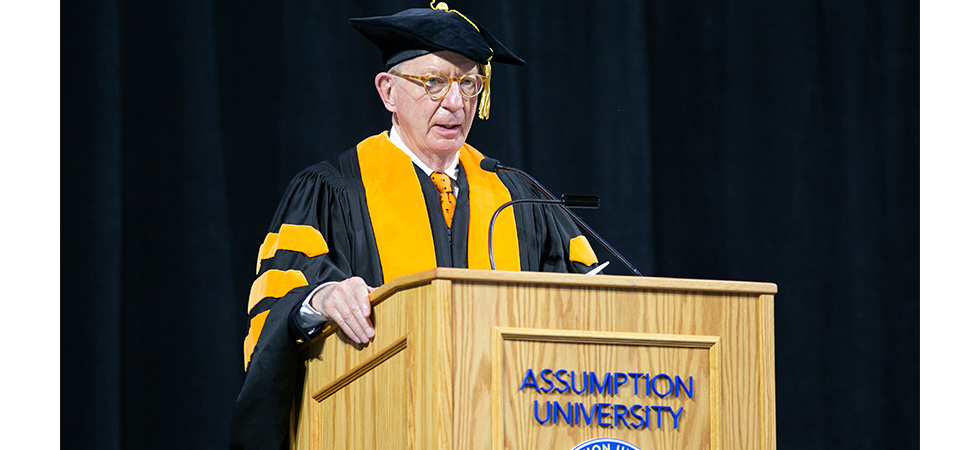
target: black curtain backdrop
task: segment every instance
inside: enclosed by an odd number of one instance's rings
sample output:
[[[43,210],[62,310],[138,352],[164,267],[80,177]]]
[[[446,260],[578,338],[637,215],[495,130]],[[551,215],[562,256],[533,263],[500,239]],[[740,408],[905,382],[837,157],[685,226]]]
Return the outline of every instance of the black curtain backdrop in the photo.
[[[469,142],[506,164],[525,168],[556,193],[588,193],[602,196],[602,208],[579,214],[648,276],[770,281],[780,285],[776,301],[777,438],[780,449],[919,448],[919,5],[917,1],[838,0],[763,1],[453,1],[448,3],[479,21],[528,62],[526,68],[494,65],[491,119],[475,123]],[[427,5],[425,1],[106,1],[61,3],[62,138],[61,219],[62,246],[61,435],[65,447],[101,449],[213,449],[226,447],[231,411],[243,379],[242,341],[246,331],[246,304],[258,248],[286,183],[300,168],[333,156],[391,125],[372,85],[381,62],[378,52],[346,20]],[[606,273],[626,274],[614,260]]]

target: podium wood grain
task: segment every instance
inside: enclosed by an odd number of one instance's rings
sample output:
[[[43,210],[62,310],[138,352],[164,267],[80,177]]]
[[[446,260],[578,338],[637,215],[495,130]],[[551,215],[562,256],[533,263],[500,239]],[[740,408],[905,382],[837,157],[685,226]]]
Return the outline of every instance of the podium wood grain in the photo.
[[[437,269],[396,279],[372,293],[376,337],[361,349],[347,343],[331,328],[303,350],[306,370],[302,393],[298,394],[294,418],[293,448],[306,449],[451,449],[569,449],[590,438],[607,437],[622,439],[644,449],[692,449],[775,448],[775,408],[773,316],[774,284],[702,280]],[[634,395],[632,386],[616,395],[538,393],[520,386],[526,371],[548,368],[581,371],[663,374],[694,378],[693,398]],[[675,430],[670,414],[663,414],[661,425],[643,428],[570,425],[564,422],[540,424],[534,415],[534,402],[609,403],[685,407]]]

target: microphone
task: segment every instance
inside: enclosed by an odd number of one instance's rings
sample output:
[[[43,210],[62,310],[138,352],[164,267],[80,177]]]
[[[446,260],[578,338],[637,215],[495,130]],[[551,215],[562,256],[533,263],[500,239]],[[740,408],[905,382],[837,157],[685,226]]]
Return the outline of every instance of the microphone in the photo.
[[[513,200],[502,205],[494,214],[491,220],[489,232],[491,268],[495,270],[492,247],[492,232],[494,220],[499,212],[508,206],[520,203],[532,203],[555,204],[565,212],[577,225],[588,233],[632,272],[635,276],[642,276],[638,270],[617,251],[568,208],[573,207],[598,208],[598,196],[577,196],[563,195],[561,200],[557,199],[554,195],[527,173],[519,169],[502,165],[498,160],[485,157],[480,163],[481,169],[491,172],[506,171],[519,174],[529,181],[548,198],[546,199],[525,199]],[[588,206],[593,204],[590,199],[594,199],[594,206]],[[587,206],[579,206],[580,202]]]

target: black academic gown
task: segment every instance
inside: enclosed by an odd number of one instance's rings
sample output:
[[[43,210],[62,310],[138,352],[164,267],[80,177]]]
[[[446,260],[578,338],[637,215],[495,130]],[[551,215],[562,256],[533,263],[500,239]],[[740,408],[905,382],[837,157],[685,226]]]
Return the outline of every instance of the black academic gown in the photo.
[[[315,287],[325,282],[360,276],[369,286],[380,286],[384,281],[376,243],[370,220],[356,150],[344,152],[333,164],[324,161],[303,170],[290,182],[271,223],[269,233],[276,233],[282,224],[309,225],[321,232],[329,249],[327,253],[310,257],[301,252],[278,250],[272,258],[261,260],[257,273],[273,269],[302,271],[308,284],[294,288],[280,298],[267,297],[259,301],[249,311],[250,317],[269,311],[251,356],[245,382],[238,398],[233,418],[231,449],[273,449],[288,448],[289,420],[293,399],[301,388],[302,366],[296,351],[296,340],[306,337],[295,325],[294,316],[302,302]],[[528,271],[584,273],[593,266],[569,260],[569,240],[582,234],[568,216],[555,205],[518,204],[514,206],[521,270]],[[469,203],[470,190],[461,164],[457,181],[459,190],[451,229],[447,231],[436,187],[420,168],[415,168],[427,207],[437,265],[441,267],[467,267]],[[499,177],[514,199],[543,197],[532,184],[515,174],[500,172]]]

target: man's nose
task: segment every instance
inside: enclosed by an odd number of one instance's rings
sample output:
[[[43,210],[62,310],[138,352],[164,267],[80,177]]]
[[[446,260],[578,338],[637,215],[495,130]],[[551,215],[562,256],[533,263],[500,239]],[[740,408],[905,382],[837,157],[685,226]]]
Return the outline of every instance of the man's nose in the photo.
[[[463,108],[464,103],[458,82],[452,82],[448,91],[442,101],[442,107],[452,111],[455,111]]]

